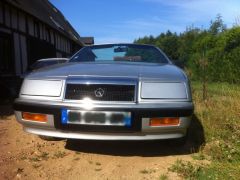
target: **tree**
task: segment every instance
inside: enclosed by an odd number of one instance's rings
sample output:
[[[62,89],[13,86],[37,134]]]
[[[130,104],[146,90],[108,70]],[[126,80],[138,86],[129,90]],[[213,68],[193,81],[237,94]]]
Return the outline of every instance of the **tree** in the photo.
[[[215,21],[211,21],[209,30],[211,34],[212,33],[214,35],[216,35],[220,33],[225,31],[227,29],[225,24],[223,22],[222,17],[219,13],[216,17]]]
[[[153,44],[157,46],[161,49],[172,59],[178,60],[183,63],[184,67],[190,72],[190,79],[200,81],[203,83],[203,92],[204,90],[203,98],[205,99],[207,95],[206,91],[207,89],[207,82],[211,81],[215,82],[219,82],[240,83],[240,78],[239,74],[240,70],[240,26],[235,26],[229,29],[227,29],[224,23],[220,14],[218,14],[213,22],[212,20],[209,29],[201,29],[193,26],[187,27],[185,31],[179,34],[174,33],[169,30],[165,33],[161,33],[156,37],[151,36],[146,36],[135,41],[138,43]]]

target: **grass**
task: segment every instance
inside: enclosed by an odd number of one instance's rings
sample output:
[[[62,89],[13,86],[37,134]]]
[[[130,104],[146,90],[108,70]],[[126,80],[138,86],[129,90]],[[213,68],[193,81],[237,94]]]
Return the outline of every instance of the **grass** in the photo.
[[[101,166],[101,163],[97,162],[96,163],[97,166]]]
[[[202,167],[198,165],[195,165],[190,162],[185,162],[181,160],[177,160],[169,169],[169,170],[177,173],[183,177],[190,179],[194,179],[194,178],[198,177],[198,174]]]
[[[88,161],[89,164],[93,164],[93,161]]]
[[[48,160],[49,158],[49,153],[45,152],[43,152],[39,155],[37,155],[33,157],[29,158],[30,161],[37,162],[44,160]],[[24,160],[24,158],[20,158],[23,160]]]
[[[140,173],[144,174],[148,174],[150,172],[148,170],[144,169],[145,170],[141,170]]]
[[[159,180],[168,180],[168,176],[164,174],[163,174],[159,176]]]
[[[17,168],[17,173],[23,173],[24,169],[25,168]]]
[[[186,179],[200,179],[205,180],[205,179],[209,180],[222,179],[239,179],[239,169],[240,167],[230,163],[219,163],[213,162],[208,166],[200,164],[188,162],[187,161],[177,160],[173,166],[169,168],[169,170],[177,173],[182,177]]]
[[[200,122],[203,127],[205,139],[205,144],[203,144],[198,153],[193,156],[193,159],[200,161],[206,159],[210,160],[210,165],[198,165],[190,162],[176,161],[174,165],[169,170],[176,172],[183,177],[189,179],[238,179],[240,176],[240,85],[230,85],[226,83],[214,83],[208,84],[208,98],[205,100],[202,99],[202,93],[201,84],[193,81],[192,85],[193,95],[193,99],[195,106],[195,116]]]
[[[81,160],[79,159],[81,158],[77,157],[73,159],[76,161]]]
[[[96,168],[95,171],[101,171],[103,169],[99,168]]]
[[[49,153],[45,152],[43,152],[39,155],[39,159],[40,158],[44,160],[48,160],[49,156],[48,157]]]
[[[57,151],[54,155],[55,158],[62,158],[66,156],[66,153],[63,151]]]
[[[157,170],[149,169],[144,169],[139,172],[143,174],[149,174],[157,172],[155,171]]]
[[[38,157],[32,157],[28,159],[31,161],[36,162],[38,162],[42,160]]]
[[[27,158],[25,155],[19,158],[22,160],[26,160]]]
[[[32,167],[36,169],[42,166],[40,165],[42,164],[33,164]]]

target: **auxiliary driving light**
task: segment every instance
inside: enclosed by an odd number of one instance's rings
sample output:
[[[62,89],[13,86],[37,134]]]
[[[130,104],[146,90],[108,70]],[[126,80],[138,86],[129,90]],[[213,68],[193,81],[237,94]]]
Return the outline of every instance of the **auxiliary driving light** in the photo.
[[[149,125],[150,126],[170,126],[179,125],[179,121],[180,122],[178,117],[162,117],[160,118],[150,118]]]
[[[26,112],[22,112],[22,118],[25,120],[29,121],[42,122],[47,122],[47,115],[45,114],[32,113]]]

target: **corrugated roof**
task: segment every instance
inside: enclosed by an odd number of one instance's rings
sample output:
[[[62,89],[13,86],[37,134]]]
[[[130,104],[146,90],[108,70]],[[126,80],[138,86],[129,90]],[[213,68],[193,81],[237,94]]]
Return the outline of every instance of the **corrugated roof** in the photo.
[[[44,22],[53,28],[64,34],[76,42],[81,45],[85,44],[81,41],[80,36],[74,29],[59,10],[51,3],[47,0],[4,0],[16,7],[32,15],[40,20]]]

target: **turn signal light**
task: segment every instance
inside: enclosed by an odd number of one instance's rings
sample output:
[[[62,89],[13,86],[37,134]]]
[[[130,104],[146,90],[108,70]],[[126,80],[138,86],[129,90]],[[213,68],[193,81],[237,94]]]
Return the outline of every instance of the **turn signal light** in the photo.
[[[179,119],[178,117],[164,117],[162,118],[150,118],[150,120],[149,125],[152,126],[168,126],[175,125],[179,125],[180,120]]]
[[[47,122],[47,115],[45,114],[31,113],[27,112],[23,112],[22,114],[22,118],[25,120],[31,121],[42,122]]]

